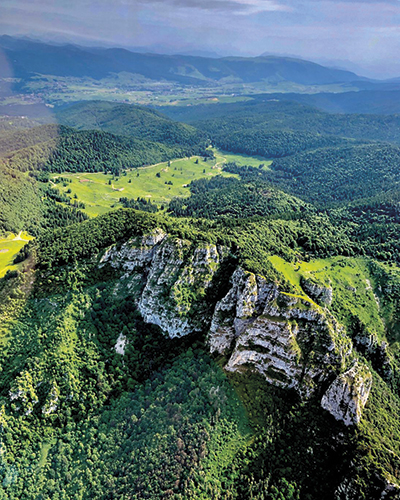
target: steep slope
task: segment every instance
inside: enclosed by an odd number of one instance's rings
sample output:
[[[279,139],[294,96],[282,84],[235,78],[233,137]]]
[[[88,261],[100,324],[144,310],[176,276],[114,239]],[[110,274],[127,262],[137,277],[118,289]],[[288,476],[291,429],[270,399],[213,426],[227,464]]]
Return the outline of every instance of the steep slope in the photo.
[[[47,186],[37,182],[36,179],[16,169],[10,168],[0,159],[0,235],[10,232],[15,233],[24,230],[35,236],[46,228],[63,227],[72,223],[84,220],[88,217],[73,206],[65,207],[57,203],[60,195],[57,190],[51,189]]]
[[[288,279],[278,269],[278,261],[273,260],[273,274],[256,252],[262,273],[254,273],[239,265],[243,243],[236,238],[237,246],[210,228],[207,241],[202,240],[194,220],[189,224],[135,211],[119,211],[40,238],[38,269],[0,283],[4,362],[1,376],[2,418],[7,431],[4,441],[8,455],[12,452],[21,481],[14,482],[11,468],[5,464],[11,498],[17,498],[23,487],[33,495],[81,489],[100,499],[103,492],[122,494],[133,488],[138,499],[151,492],[156,499],[174,490],[173,481],[180,479],[179,495],[207,498],[211,491],[230,492],[234,499],[245,498],[259,489],[270,494],[291,490],[303,498],[340,499],[345,489],[349,498],[394,498],[398,494],[396,460],[400,445],[397,428],[391,428],[399,407],[396,384],[391,377],[397,362],[388,351],[390,371],[380,377],[359,350],[350,328],[337,320],[336,301],[347,292],[347,284],[334,268],[342,261],[297,261],[311,271],[298,270],[289,262],[279,264]],[[218,358],[246,404],[251,418],[264,413],[251,432],[241,407],[221,373],[205,355],[203,348],[219,354]],[[353,317],[345,309],[340,311],[346,321],[379,310],[373,298],[367,305],[358,304]],[[20,429],[35,426],[36,432],[16,457],[14,453]],[[359,282],[376,279],[363,260],[357,274]],[[318,272],[335,283],[330,286],[309,275]],[[358,289],[362,303],[372,296],[365,282],[365,291]],[[310,479],[310,469],[325,480],[321,484]],[[38,440],[42,440],[40,467],[36,465]],[[197,484],[196,469],[204,470],[203,480]],[[45,465],[48,460],[55,469],[55,477]],[[9,294],[18,285],[23,294]],[[149,440],[140,452],[144,433]],[[249,245],[254,235],[246,228]],[[163,474],[153,473],[163,463]],[[34,468],[28,476],[22,466]],[[344,467],[331,469],[339,460]],[[390,294],[381,292],[392,305]],[[340,258],[353,267],[353,260]]]
[[[198,143],[191,146],[168,145],[156,142],[116,135],[96,130],[83,131],[77,131],[68,127],[60,127],[53,125],[33,129],[23,134],[25,141],[31,141],[35,145],[22,148],[2,155],[5,163],[10,167],[21,171],[32,170],[45,170],[51,172],[95,172],[107,170],[134,168],[160,162],[179,157],[189,156],[205,151]],[[16,134],[12,134],[11,139],[14,144],[21,138],[20,132],[16,138]],[[51,134],[47,137],[50,128]]]

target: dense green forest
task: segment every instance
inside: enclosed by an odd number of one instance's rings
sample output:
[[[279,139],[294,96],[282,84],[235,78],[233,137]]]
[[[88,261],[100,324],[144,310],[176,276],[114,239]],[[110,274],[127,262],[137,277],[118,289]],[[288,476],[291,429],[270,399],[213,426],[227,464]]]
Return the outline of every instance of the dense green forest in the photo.
[[[36,179],[18,171],[2,166],[0,161],[0,233],[27,231],[33,235],[37,235],[41,230],[53,227],[64,226],[84,220],[88,217],[71,204],[64,206],[58,203],[60,194],[56,189],[49,189],[48,185],[38,183]]]
[[[400,115],[335,114],[325,112],[313,107],[294,102],[272,99],[267,96],[256,96],[249,101],[229,104],[220,104],[213,106],[201,105],[193,107],[175,107],[166,108],[164,112],[176,119],[190,123],[210,134],[216,142],[219,136],[249,129],[263,131],[292,131],[365,140],[395,142],[400,143]]]
[[[332,205],[332,190],[325,197],[317,198],[319,191],[324,185],[316,183],[316,192],[312,191],[312,183],[309,190],[300,191],[299,183],[288,184],[286,190],[313,202],[316,197],[318,201],[317,206],[282,192],[274,186],[279,184],[273,172],[262,168],[247,167],[229,163],[224,168],[228,171],[239,175],[241,180],[217,177],[207,180],[193,181],[190,186],[192,194],[189,198],[176,198],[171,201],[167,212],[178,217],[198,217],[219,221],[222,233],[233,224],[237,227],[248,224],[243,218],[248,218],[262,227],[268,220],[270,229],[274,220],[284,221],[286,233],[284,242],[292,248],[299,246],[320,256],[337,255],[368,255],[381,259],[392,259],[400,262],[400,246],[396,235],[400,229],[399,222],[399,195],[394,189],[376,196],[371,196],[377,191],[368,183],[364,184],[365,176],[358,176],[359,186],[354,178],[350,189],[363,193],[364,197],[349,203],[342,199],[336,208],[325,208]],[[279,244],[271,251],[279,253]],[[276,239],[268,233],[272,243]],[[371,168],[377,165],[371,162]],[[324,176],[329,180],[329,173]],[[340,192],[339,187],[334,193]],[[278,222],[277,228],[283,222]],[[337,178],[332,176],[333,182]],[[287,239],[290,232],[291,238]]]
[[[172,146],[150,141],[114,135],[99,131],[76,131],[68,127],[49,125],[35,128],[22,132],[7,134],[0,143],[0,160],[10,167],[20,171],[33,170],[45,170],[51,172],[85,172],[114,171],[162,162],[174,158],[206,153],[204,147],[198,143],[191,146],[181,147],[177,145]]]
[[[267,183],[256,179],[252,182],[242,182],[234,178],[226,178],[218,176],[210,180],[191,181],[190,188],[192,196],[188,198],[174,198],[169,205],[168,211],[177,216],[215,218],[221,216],[244,218],[259,216],[267,218],[292,218],[301,217],[306,210],[313,212],[313,208],[300,200],[285,194],[281,191],[273,188]],[[242,168],[237,170],[241,172]]]
[[[260,499],[334,498],[333,493],[344,477],[357,477],[357,491],[374,499],[382,486],[374,471],[377,464],[396,477],[396,460],[385,450],[388,432],[396,432],[391,447],[400,445],[397,433],[392,427],[399,405],[397,381],[374,375],[376,381],[363,426],[358,430],[348,430],[328,417],[319,407],[318,398],[303,402],[292,392],[271,387],[259,376],[232,374],[229,382],[205,350],[202,334],[169,341],[158,327],[144,323],[131,298],[129,284],[121,280],[120,272],[109,266],[98,268],[97,263],[105,248],[160,228],[174,236],[196,244],[203,240],[232,248],[232,263],[261,273],[290,292],[294,291],[292,283],[270,264],[269,255],[281,255],[289,260],[300,254],[310,256],[343,254],[342,241],[334,240],[338,230],[315,214],[315,224],[283,220],[222,223],[192,219],[175,219],[128,209],[116,211],[85,222],[42,234],[31,250],[37,261],[38,271],[28,268],[16,277],[0,281],[0,306],[5,319],[1,327],[4,344],[4,360],[1,381],[3,435],[2,444],[7,452],[3,464],[3,490],[8,498],[33,497],[39,494],[62,498],[101,498],[128,495],[138,498],[250,498]],[[350,326],[363,310],[362,305],[341,303],[341,294],[350,294],[341,284],[332,307]],[[373,272],[383,287],[400,288],[400,276],[375,263]],[[230,288],[225,278],[206,299],[210,305]],[[392,294],[384,294],[383,311],[389,314],[397,300]],[[121,336],[130,339],[123,356],[113,348]],[[364,465],[353,471],[353,462]],[[304,449],[314,450],[304,456]],[[342,464],[332,469],[332,463]]]
[[[398,167],[400,158],[400,149],[394,146],[386,145],[362,145],[350,147],[327,148],[273,161],[271,174],[267,176],[275,185],[304,199],[320,206],[325,206],[343,202],[351,202],[361,199],[392,192],[398,192],[400,179]]]
[[[0,493],[1,499],[166,499],[342,500],[398,498],[400,441],[398,422],[400,411],[400,196],[398,168],[400,161],[396,132],[397,117],[329,115],[303,105],[261,100],[255,102],[208,107],[208,121],[197,122],[200,129],[176,123],[151,110],[108,103],[82,103],[58,112],[62,125],[5,120],[0,142],[0,232],[25,231],[36,237],[15,258],[19,267],[0,279],[0,336],[3,360],[0,372]],[[235,176],[207,175],[201,158],[189,160],[199,165],[205,176],[187,184],[189,196],[172,199],[164,209],[151,202],[151,191],[133,199],[118,193],[121,208],[90,219],[80,211],[85,205],[71,193],[69,176],[49,176],[53,172],[106,172],[116,179],[125,169],[194,154],[212,156],[209,141],[229,151],[275,159],[255,166],[227,163],[222,168]],[[368,400],[356,425],[346,425],[320,406],[325,391],[358,365],[370,376],[371,384]],[[270,382],[270,367],[259,371],[251,358],[237,370],[227,369],[237,339],[254,330],[261,330],[262,343],[236,347],[240,357],[251,351],[254,358],[268,356],[284,363],[289,352],[302,367],[300,381],[309,376],[317,389],[304,394],[293,386]],[[211,351],[210,336],[219,320],[222,332],[229,332],[231,318],[236,337],[225,351]],[[269,321],[274,329],[287,325],[291,349],[282,351],[283,339],[277,336],[268,349]]]
[[[223,150],[255,156],[262,156],[266,158],[276,158],[283,157],[307,150],[328,147],[346,145],[352,142],[338,137],[304,132],[286,131],[281,130],[271,131],[257,128],[249,129],[247,127],[243,130],[234,132],[228,131],[216,134],[214,141],[217,146]]]
[[[81,103],[62,109],[55,114],[59,123],[78,129],[97,129],[114,134],[128,136],[174,146],[193,148],[205,142],[206,135],[193,127],[170,120],[164,115],[148,108],[123,104],[116,104],[108,102],[95,101]]]

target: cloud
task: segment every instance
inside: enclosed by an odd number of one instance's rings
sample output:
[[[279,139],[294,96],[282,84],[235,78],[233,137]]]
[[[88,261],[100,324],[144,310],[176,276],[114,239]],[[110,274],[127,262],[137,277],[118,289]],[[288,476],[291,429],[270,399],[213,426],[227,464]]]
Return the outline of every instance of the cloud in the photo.
[[[138,0],[145,8],[152,4],[158,4],[163,5],[168,4],[175,7],[189,9],[196,9],[204,11],[216,11],[229,12],[233,13],[237,12],[245,14],[257,12],[271,12],[292,10],[286,5],[284,5],[272,0]]]
[[[11,34],[24,34],[51,39],[74,41],[93,44],[102,43],[106,45],[130,47],[154,47],[156,51],[184,51],[189,47],[227,54],[257,55],[266,52],[295,54],[306,59],[328,58],[351,60],[381,67],[386,73],[398,71],[397,55],[400,50],[400,0],[0,0],[0,32]]]

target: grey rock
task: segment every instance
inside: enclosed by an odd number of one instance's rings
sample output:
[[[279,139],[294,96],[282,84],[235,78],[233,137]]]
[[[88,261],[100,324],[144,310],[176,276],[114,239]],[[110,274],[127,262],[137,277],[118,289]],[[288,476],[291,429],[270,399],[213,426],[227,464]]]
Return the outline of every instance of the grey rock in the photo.
[[[332,414],[336,420],[342,421],[347,426],[360,423],[362,411],[368,399],[372,383],[372,376],[368,368],[360,363],[357,363],[344,373],[334,380],[324,395],[321,402],[321,406]]]

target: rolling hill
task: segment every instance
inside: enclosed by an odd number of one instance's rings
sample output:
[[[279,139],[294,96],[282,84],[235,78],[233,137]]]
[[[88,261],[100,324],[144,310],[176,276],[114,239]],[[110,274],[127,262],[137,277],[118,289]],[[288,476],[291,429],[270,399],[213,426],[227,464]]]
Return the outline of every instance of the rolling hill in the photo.
[[[10,72],[17,77],[27,78],[35,74],[82,77],[101,79],[112,73],[118,73],[123,71],[141,75],[152,80],[167,80],[187,84],[211,82],[224,82],[233,81],[247,83],[268,80],[272,82],[289,81],[301,84],[311,84],[322,85],[336,83],[346,83],[366,80],[352,72],[329,68],[305,60],[284,57],[266,56],[250,58],[238,57],[210,58],[191,56],[134,53],[124,49],[116,48],[109,49],[81,47],[76,45],[56,45],[6,36],[1,36],[0,46],[8,61],[11,68],[4,68],[0,76],[10,76]]]
[[[206,136],[191,126],[173,121],[164,115],[148,108],[137,106],[98,101],[79,103],[56,111],[56,117],[59,123],[81,130],[95,129],[114,134],[133,137],[169,145],[178,145],[182,147],[204,145]]]

